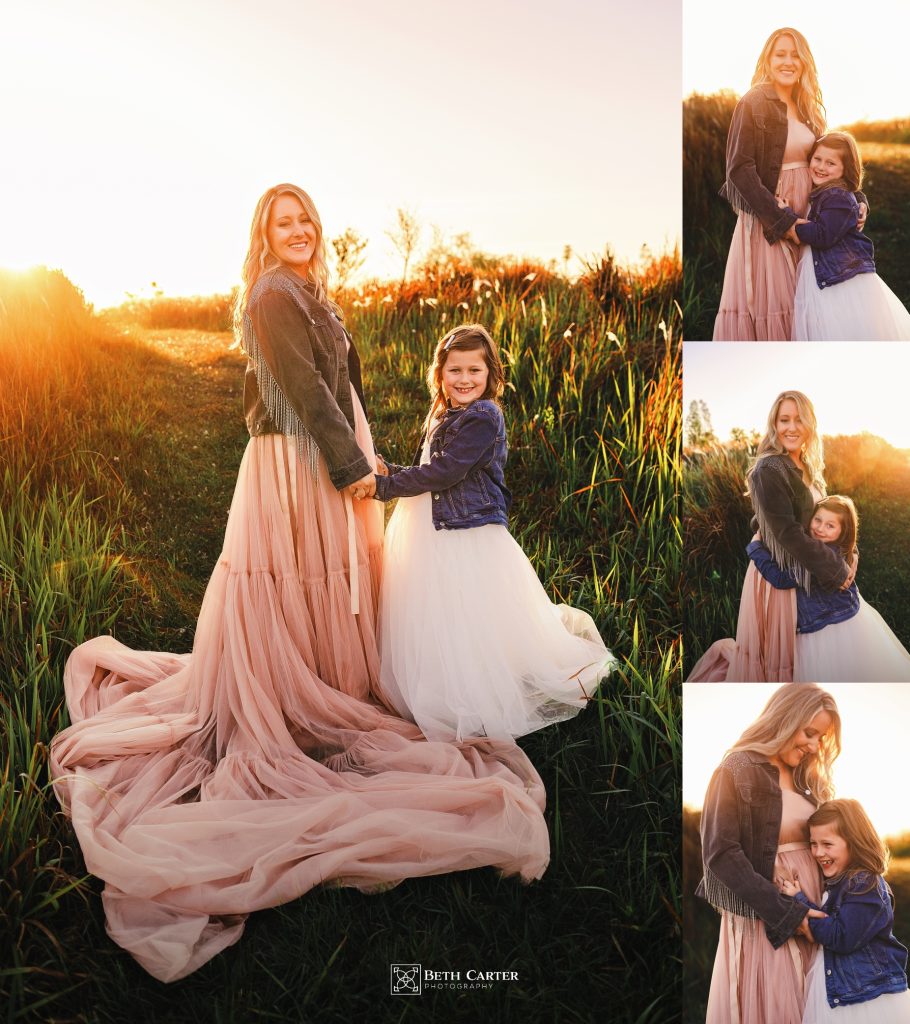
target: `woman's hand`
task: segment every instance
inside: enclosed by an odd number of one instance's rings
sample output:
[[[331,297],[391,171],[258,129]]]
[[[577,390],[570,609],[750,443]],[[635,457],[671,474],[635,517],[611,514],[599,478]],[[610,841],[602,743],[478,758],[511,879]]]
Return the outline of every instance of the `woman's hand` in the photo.
[[[800,246],[801,242],[796,232],[796,226],[800,224],[810,223],[807,219],[799,217],[782,237]]]
[[[866,204],[861,202],[859,205],[859,211],[857,221],[857,229],[862,232],[868,215],[868,208]]]
[[[849,567],[848,575],[845,581],[839,589],[844,590],[848,589],[854,582],[858,566],[858,551],[854,551]]]
[[[351,484],[345,489],[352,497],[357,499],[372,498],[376,492],[376,482],[374,473],[370,473],[359,480]]]
[[[377,466],[376,473],[381,476],[387,476],[389,475],[387,466],[381,456],[377,452],[376,456]]]
[[[825,918],[829,916],[822,911],[810,908],[794,934],[804,936],[809,942],[816,942],[812,933],[809,924],[810,918]]]

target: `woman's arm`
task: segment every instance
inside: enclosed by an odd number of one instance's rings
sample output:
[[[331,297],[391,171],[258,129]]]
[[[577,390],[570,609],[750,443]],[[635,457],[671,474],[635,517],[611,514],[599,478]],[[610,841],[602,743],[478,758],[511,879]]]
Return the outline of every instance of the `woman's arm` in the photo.
[[[847,892],[839,908],[823,918],[812,917],[808,924],[815,940],[836,953],[851,953],[867,944],[893,921],[893,913],[889,902],[884,902],[877,887],[866,893]],[[808,908],[810,902],[800,893],[795,898]]]
[[[468,410],[461,414],[465,418],[447,442],[444,451],[434,455],[427,464],[402,468],[386,477],[377,476],[375,497],[384,501],[397,497],[412,496],[429,491],[448,489],[463,480],[473,467],[487,460],[492,453],[499,429],[498,422],[489,414]]]
[[[754,911],[765,924],[768,939],[776,949],[794,933],[809,909],[779,892],[775,885],[756,871],[748,859],[741,845],[738,808],[741,799],[737,791],[732,773],[722,765],[715,771],[709,785],[702,812],[702,852],[705,868]]]
[[[758,174],[755,159],[755,138],[757,130],[752,103],[748,96],[740,100],[735,109],[728,135],[726,155],[726,173],[729,180],[761,222],[767,239],[771,244],[782,237],[798,217],[790,207],[780,208],[775,197],[764,184]]]
[[[756,568],[766,581],[777,589],[794,589],[797,585],[791,574],[779,566],[761,540],[750,542],[746,549],[749,557],[754,563]]]
[[[764,541],[769,540],[768,533],[774,538],[775,543],[788,553],[813,576],[823,588],[831,591],[839,589],[847,578],[849,570],[844,558],[822,542],[809,536],[801,523],[794,515],[792,497],[781,468],[776,467],[767,459],[758,463],[750,478],[750,492]]]
[[[857,227],[858,207],[852,195],[839,189],[827,194],[817,217],[810,221],[795,224],[795,231],[800,241],[810,245],[816,249],[829,249],[839,242],[852,230]]]
[[[325,458],[333,485],[339,490],[371,473],[371,467],[359,446],[349,423],[315,364],[309,324],[291,296],[276,290],[266,290],[257,299],[248,311],[262,356],[281,391]]]

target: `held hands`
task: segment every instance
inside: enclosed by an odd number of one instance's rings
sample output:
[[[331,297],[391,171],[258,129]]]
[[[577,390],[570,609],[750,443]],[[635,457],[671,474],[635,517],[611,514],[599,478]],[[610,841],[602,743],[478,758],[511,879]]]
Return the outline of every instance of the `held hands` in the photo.
[[[801,245],[801,242],[796,232],[796,226],[800,224],[810,223],[806,218],[798,218],[783,236],[783,238],[792,242],[797,245]]]
[[[372,498],[376,492],[376,483],[374,474],[370,473],[359,480],[349,485],[344,490],[356,499]]]
[[[382,458],[377,452],[376,456],[377,466],[376,473],[381,476],[389,476],[388,468]]]
[[[776,878],[777,885],[784,894],[792,897],[801,892],[797,874],[791,879],[780,876]]]

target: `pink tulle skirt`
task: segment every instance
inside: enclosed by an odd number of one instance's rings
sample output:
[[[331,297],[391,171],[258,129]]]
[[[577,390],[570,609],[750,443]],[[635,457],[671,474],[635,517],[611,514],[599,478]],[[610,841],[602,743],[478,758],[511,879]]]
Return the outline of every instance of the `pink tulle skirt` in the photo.
[[[315,886],[328,883],[379,891],[404,879],[490,865],[528,881],[541,876],[549,859],[543,786],[532,764],[512,741],[427,742],[417,727],[387,711],[378,692],[379,663],[375,632],[381,558],[382,506],[374,500],[347,504],[331,483],[321,458],[316,480],[298,459],[294,442],[278,434],[251,438],[242,460],[222,553],[205,593],[191,655],[131,651],[110,637],[94,638],[73,651],[65,670],[66,697],[73,724],[55,738],[50,756],[55,791],[74,826],[88,869],[106,882],[103,897],[109,935],[160,981],[181,979],[240,937],[248,913],[294,899]],[[350,539],[355,543],[360,614],[352,615]],[[372,457],[373,448],[363,414],[356,402],[358,443]]]
[[[697,662],[688,678],[688,682],[793,682],[796,639],[796,590],[777,590],[765,580],[750,560],[742,591],[735,640],[728,638],[716,641]]]
[[[732,239],[725,270],[722,294],[713,334],[714,341],[787,341],[791,339],[794,304],[800,247],[782,239],[772,244],[765,239],[761,222],[751,214],[739,214]],[[806,213],[811,182],[806,164],[784,165],[781,171],[779,193],[786,197],[791,208],[802,217]]]
[[[773,948],[766,934],[764,922],[724,912],[721,916],[720,936],[713,971],[705,1024],[800,1024],[807,997],[807,978],[816,946],[800,936],[789,938],[781,947]],[[817,867],[808,848],[808,842],[787,844],[779,847],[775,867],[775,876],[798,877],[800,886],[811,901],[818,903],[821,888]]]

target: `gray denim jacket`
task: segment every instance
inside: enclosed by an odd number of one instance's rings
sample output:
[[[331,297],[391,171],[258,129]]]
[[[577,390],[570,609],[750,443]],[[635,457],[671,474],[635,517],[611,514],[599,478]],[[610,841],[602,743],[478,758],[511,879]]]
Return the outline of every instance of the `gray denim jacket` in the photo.
[[[783,162],[788,130],[786,105],[777,96],[772,83],[762,83],[751,88],[740,100],[735,108],[727,139],[726,158],[726,181],[719,192],[736,211],[755,215],[762,224],[765,237],[770,244],[778,241],[796,221],[797,215],[788,207],[781,209],[775,196]]]
[[[714,773],[708,787],[701,816],[702,857],[704,874],[696,893],[716,909],[763,921],[768,939],[774,948],[781,946],[795,931],[807,913],[807,907],[780,892],[772,880],[782,818],[782,800],[778,769],[759,753],[740,749],[728,755]],[[808,800],[813,800],[810,791],[801,789]],[[797,769],[794,778],[796,785],[801,785]]]
[[[372,471],[354,436],[354,414],[350,388],[352,382],[363,403],[359,357],[339,318],[317,300],[310,286],[286,266],[281,265],[263,275],[251,290],[244,321],[244,346],[250,358],[244,384],[245,419],[251,436],[269,433],[295,434],[313,461],[317,451],[325,458],[333,485],[340,490]]]

